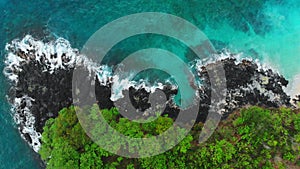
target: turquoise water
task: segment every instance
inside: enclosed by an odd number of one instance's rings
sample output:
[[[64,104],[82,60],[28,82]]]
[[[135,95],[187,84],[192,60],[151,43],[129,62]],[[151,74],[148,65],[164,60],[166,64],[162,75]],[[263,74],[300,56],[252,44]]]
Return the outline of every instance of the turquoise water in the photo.
[[[252,57],[270,65],[291,80],[295,75],[300,74],[299,60],[300,56],[300,0],[272,0],[252,1],[232,0],[228,1],[208,0],[179,0],[175,2],[170,0],[140,1],[136,0],[127,2],[123,1],[107,1],[53,0],[46,2],[39,0],[29,0],[25,1],[13,0],[0,0],[0,8],[2,15],[0,15],[1,28],[0,41],[0,49],[4,49],[5,43],[10,41],[15,38],[21,38],[26,34],[30,34],[38,38],[48,38],[63,37],[69,40],[74,47],[80,48],[91,35],[102,26],[107,23],[122,16],[135,13],[152,11],[159,12],[164,12],[179,16],[191,22],[201,29],[208,37],[217,49],[221,49],[225,47],[235,52],[244,52],[243,57]],[[21,139],[15,126],[5,97],[8,87],[5,79],[1,73],[0,80],[1,85],[0,94],[1,99],[0,110],[0,168],[41,168],[40,163],[25,142]],[[182,56],[184,55],[183,46],[171,40],[166,42],[162,39],[160,42],[156,41],[157,44],[163,44],[162,47]],[[120,49],[127,49],[129,44],[134,48],[140,47],[154,41],[150,38],[143,44],[133,44],[128,43],[120,44]],[[118,51],[123,55],[135,50],[133,49],[126,51],[122,50]],[[1,56],[3,61],[4,55],[3,50],[1,50]],[[3,62],[1,62],[1,69],[3,69]]]

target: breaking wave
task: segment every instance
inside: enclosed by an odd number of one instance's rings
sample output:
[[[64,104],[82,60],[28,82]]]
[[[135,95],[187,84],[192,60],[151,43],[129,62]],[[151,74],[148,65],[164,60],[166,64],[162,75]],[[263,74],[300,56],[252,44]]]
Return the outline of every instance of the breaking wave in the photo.
[[[78,50],[71,47],[70,43],[66,40],[62,38],[47,43],[34,39],[32,36],[28,35],[21,39],[17,39],[6,45],[7,55],[6,56],[4,73],[11,82],[13,92],[9,94],[10,101],[12,105],[14,118],[17,124],[22,137],[27,140],[36,152],[40,149],[41,129],[37,129],[36,126],[42,126],[46,119],[51,117],[55,117],[54,112],[47,112],[47,117],[40,117],[41,115],[31,112],[32,107],[38,100],[38,99],[23,92],[18,92],[20,84],[20,75],[25,73],[29,70],[24,70],[24,66],[30,64],[34,67],[33,71],[43,71],[36,74],[47,73],[54,76],[54,78],[64,78],[64,74],[60,76],[55,77],[55,72],[72,70],[79,65],[83,66],[91,72],[96,72],[96,76],[99,84],[111,91],[109,99],[113,102],[125,97],[122,91],[132,89],[139,90],[143,89],[147,93],[152,93],[157,89],[164,90],[166,83],[170,86],[169,90],[177,90],[177,84],[172,84],[168,78],[165,83],[159,82],[151,84],[146,80],[140,79],[139,81],[131,80],[130,74],[127,78],[122,78],[118,74],[114,74],[114,68],[106,65],[97,65],[86,57],[80,54]],[[289,105],[289,97],[282,91],[282,87],[286,86],[288,82],[270,67],[266,65],[260,64],[258,60],[254,60],[250,58],[246,59],[242,57],[243,53],[237,54],[232,54],[229,50],[225,50],[219,54],[215,54],[210,60],[203,61],[197,60],[190,64],[192,69],[196,69],[198,75],[203,82],[198,82],[196,86],[200,92],[199,99],[206,102],[201,105],[203,111],[208,110],[211,90],[204,84],[209,84],[206,71],[205,66],[220,62],[224,63],[227,79],[227,87],[226,110],[222,110],[221,114],[225,114],[240,106],[248,104],[258,104],[274,106]],[[239,75],[234,74],[239,72],[249,80],[243,79],[239,81]],[[25,85],[27,91],[34,91],[33,87]],[[44,86],[40,91],[44,92],[48,89]],[[249,77],[244,73],[249,73]],[[67,102],[72,104],[72,101]],[[62,104],[61,106],[67,106]]]

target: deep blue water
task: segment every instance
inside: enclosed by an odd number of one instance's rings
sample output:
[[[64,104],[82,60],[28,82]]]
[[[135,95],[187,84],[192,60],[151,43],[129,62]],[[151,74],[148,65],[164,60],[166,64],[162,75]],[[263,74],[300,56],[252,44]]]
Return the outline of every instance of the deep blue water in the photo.
[[[4,49],[4,44],[15,38],[22,38],[25,34],[30,34],[37,38],[51,39],[57,37],[63,37],[70,41],[74,47],[80,48],[91,35],[102,26],[107,23],[122,16],[135,13],[152,11],[169,13],[183,18],[191,22],[204,31],[215,47],[219,49],[226,47],[232,51],[239,52],[244,52],[246,56],[259,59],[275,68],[289,79],[292,80],[294,76],[300,73],[299,59],[300,55],[300,0],[267,0],[245,1],[233,0],[229,1],[209,0],[179,0],[175,1],[169,0],[158,0],[150,1],[146,0],[118,1],[114,0],[108,1],[100,0],[102,1],[91,0],[87,1],[73,0],[50,0],[46,2],[39,0],[28,0],[24,1],[16,0],[0,0],[0,8],[1,12],[0,19],[1,24],[0,45],[1,57],[0,68],[3,69]],[[40,162],[35,154],[29,147],[20,137],[17,130],[10,112],[10,108],[5,97],[9,86],[1,73],[0,78],[0,93],[0,168],[28,168],[32,169],[41,167]],[[164,47],[170,49],[175,53],[180,54],[182,49],[170,44]],[[126,48],[129,43],[125,43],[119,48]]]

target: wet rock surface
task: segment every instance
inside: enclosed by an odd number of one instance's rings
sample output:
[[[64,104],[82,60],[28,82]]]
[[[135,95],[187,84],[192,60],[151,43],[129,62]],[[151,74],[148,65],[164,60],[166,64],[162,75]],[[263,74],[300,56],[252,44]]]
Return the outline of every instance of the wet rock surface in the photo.
[[[166,114],[175,119],[180,111],[180,107],[175,104],[174,97],[179,91],[176,86],[169,83],[165,83],[157,89],[166,95],[156,100],[158,103],[166,101],[160,105],[151,105],[151,96],[156,93],[150,93],[152,86],[138,87],[135,83],[124,85],[130,87],[122,91],[124,97],[114,102],[111,100],[112,94],[112,84],[115,76],[111,76],[111,69],[106,70],[105,67],[100,71],[90,62],[75,49],[71,48],[70,44],[65,39],[58,39],[57,41],[47,44],[27,36],[21,41],[15,41],[7,47],[8,54],[5,71],[8,78],[12,82],[12,86],[8,93],[8,99],[14,107],[14,116],[22,137],[28,141],[36,152],[39,150],[41,134],[46,121],[50,118],[56,118],[60,109],[74,104],[72,96],[77,93],[87,93],[78,100],[88,103],[88,98],[89,92],[82,91],[91,87],[95,89],[96,98],[94,99],[101,109],[108,109],[117,105],[127,109],[121,105],[131,105],[130,112],[136,113],[143,112],[142,116],[147,116],[163,107],[162,115]],[[270,69],[263,69],[257,63],[247,60],[236,61],[233,54],[224,59],[219,60],[201,67],[197,67],[197,75],[201,80],[201,86],[190,83],[191,87],[198,90],[198,99],[200,102],[198,115],[196,121],[205,121],[209,111],[214,110],[225,118],[232,112],[237,109],[246,105],[256,105],[266,107],[292,106],[290,103],[290,97],[284,92],[283,88],[287,86],[288,82],[284,77],[275,72]],[[97,71],[97,76],[82,75],[87,81],[78,80],[76,85],[83,86],[83,88],[72,90],[72,80],[75,67],[79,62],[82,68],[90,73],[90,70]],[[219,67],[224,78],[214,74]],[[292,100],[296,103],[300,100],[298,95],[298,99]],[[91,79],[95,79],[95,83],[92,83]],[[184,113],[189,113],[185,109]],[[61,51],[56,53],[52,51]]]
[[[226,96],[226,102],[222,113],[224,117],[236,109],[246,105],[256,105],[268,107],[290,106],[290,98],[283,90],[283,86],[286,86],[288,83],[286,79],[271,70],[265,70],[259,69],[255,63],[245,60],[237,64],[235,59],[229,58],[224,60],[218,61],[223,64],[225,70],[227,91]],[[34,126],[37,132],[42,132],[46,121],[57,116],[60,109],[70,106],[73,102],[72,97],[72,77],[73,69],[58,69],[53,73],[43,72],[40,64],[36,62],[32,61],[21,65],[22,71],[18,74],[19,78],[19,82],[11,90],[10,98],[19,97],[26,95],[35,99],[29,108],[35,118]],[[210,82],[207,70],[203,67],[199,72],[199,76],[203,82],[203,86],[199,89],[200,97],[200,107],[197,121],[205,121],[211,103],[210,99],[211,93]],[[131,87],[129,90],[131,104],[137,109],[144,111],[150,107],[149,98],[150,93],[143,89],[136,89]],[[114,103],[110,100],[111,93],[110,84],[103,86],[96,80],[95,90],[98,105],[101,109],[114,107]],[[173,89],[169,86],[165,86],[162,91],[166,94],[168,102],[163,114],[167,114],[175,119],[179,111],[179,107],[174,104],[171,98],[177,93],[177,89]],[[20,111],[27,105],[21,104]],[[31,143],[31,140],[29,136],[24,137]],[[19,116],[25,116],[21,111]],[[20,124],[21,126],[26,124]]]
[[[224,60],[218,61],[221,65],[222,64],[225,72],[226,80],[226,103],[224,104],[224,108],[222,112],[224,118],[228,116],[228,114],[232,112],[236,109],[246,105],[256,105],[264,107],[270,107],[291,106],[290,101],[290,97],[284,92],[283,87],[287,87],[288,81],[284,77],[274,72],[270,69],[266,70],[259,68],[258,65],[253,62],[247,60],[243,60],[236,65],[236,59],[232,58],[229,58]],[[210,86],[208,72],[203,68],[200,74],[204,82],[204,89],[200,92],[203,93],[201,96],[200,117],[196,120],[201,121],[207,116],[210,103],[210,93],[212,92]]]
[[[41,65],[33,61],[28,63],[24,63],[22,66],[22,70],[19,74],[19,80],[17,84],[10,90],[15,90],[14,95],[9,96],[19,98],[23,96],[27,96],[35,99],[30,103],[32,104],[29,109],[35,118],[35,125],[36,131],[41,132],[46,120],[53,118],[57,116],[59,111],[64,107],[70,106],[72,103],[72,69],[66,70],[60,69],[51,74],[49,72],[45,72],[41,71]]]

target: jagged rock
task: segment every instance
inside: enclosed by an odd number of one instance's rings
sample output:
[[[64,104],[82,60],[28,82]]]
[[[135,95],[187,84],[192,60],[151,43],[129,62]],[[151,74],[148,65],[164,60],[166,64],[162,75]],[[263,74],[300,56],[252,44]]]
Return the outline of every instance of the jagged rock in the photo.
[[[73,102],[72,95],[72,82],[74,66],[64,66],[67,62],[72,60],[72,56],[77,57],[78,52],[72,50],[73,53],[63,53],[61,57],[64,62],[59,66],[48,64],[49,59],[59,57],[53,53],[48,59],[43,52],[39,60],[35,60],[33,55],[37,55],[35,50],[27,51],[26,52],[15,46],[12,45],[7,47],[8,51],[14,54],[14,57],[27,58],[18,62],[15,65],[10,63],[7,70],[10,79],[16,81],[9,92],[9,100],[15,105],[16,115],[20,131],[25,139],[32,144],[33,148],[37,144],[46,121],[50,118],[57,117],[58,113],[62,108],[70,106]],[[265,70],[259,67],[256,63],[246,60],[238,61],[229,55],[229,58],[217,61],[206,66],[202,66],[198,73],[199,78],[202,80],[202,85],[198,88],[200,102],[199,113],[196,121],[205,121],[209,111],[211,103],[220,102],[220,100],[211,100],[212,93],[225,95],[225,103],[220,103],[223,107],[220,113],[224,119],[233,111],[245,105],[255,105],[267,107],[271,107],[290,106],[290,97],[283,91],[283,87],[287,85],[288,81],[282,76],[269,69]],[[95,90],[97,103],[101,109],[110,108],[114,106],[114,102],[110,99],[112,94],[111,90],[112,78],[106,76],[105,83],[96,76]],[[130,101],[135,108],[141,111],[145,111],[151,106],[149,102],[150,91],[143,88],[132,87],[128,88]],[[225,72],[227,91],[223,93],[218,93],[211,89],[211,84],[207,69],[212,69],[218,64],[222,64]],[[172,118],[176,119],[180,109],[174,102],[172,98],[178,93],[178,88],[166,83],[161,90],[165,93],[167,102],[163,114],[167,114]],[[75,93],[85,92],[78,89]],[[29,39],[30,43],[35,43],[33,39]],[[220,80],[216,83],[226,83]],[[23,129],[29,129],[33,131],[24,131]],[[300,100],[300,95],[298,100],[293,100],[296,102]],[[39,147],[33,149],[37,151]],[[13,60],[19,59],[15,58]]]
[[[269,107],[289,106],[289,98],[284,92],[282,88],[283,85],[287,85],[287,81],[281,76],[269,70],[266,71],[257,69],[257,65],[249,61],[243,60],[240,64],[235,64],[235,59],[229,58],[218,62],[223,62],[226,76],[227,93],[224,118],[226,116],[237,108],[248,104]],[[73,69],[58,69],[52,74],[38,70],[42,68],[42,66],[33,61],[22,65],[23,71],[19,73],[19,81],[15,87],[17,95],[11,95],[11,97],[17,97],[25,94],[35,99],[31,108],[31,111],[36,118],[35,127],[38,132],[41,132],[46,120],[50,118],[56,117],[59,110],[72,104],[72,75]],[[198,117],[197,121],[204,121],[208,112],[210,104],[210,84],[208,75],[206,70],[202,69],[199,76],[203,79],[204,85],[200,91],[200,114]],[[130,94],[130,98],[134,107],[142,111],[144,111],[151,106],[148,99],[150,93],[143,89],[136,89],[132,87],[129,90]],[[113,102],[110,100],[111,94],[110,84],[103,86],[96,80],[95,88],[97,101],[100,108],[110,108],[114,106]],[[173,89],[169,86],[165,86],[163,91],[166,95],[168,100],[178,92]],[[176,111],[173,104],[168,104],[167,108],[163,114],[168,114],[172,117],[176,117]],[[266,84],[262,81],[262,77],[268,77],[270,83]],[[30,91],[28,86],[32,86]],[[276,95],[277,99],[274,98]]]

